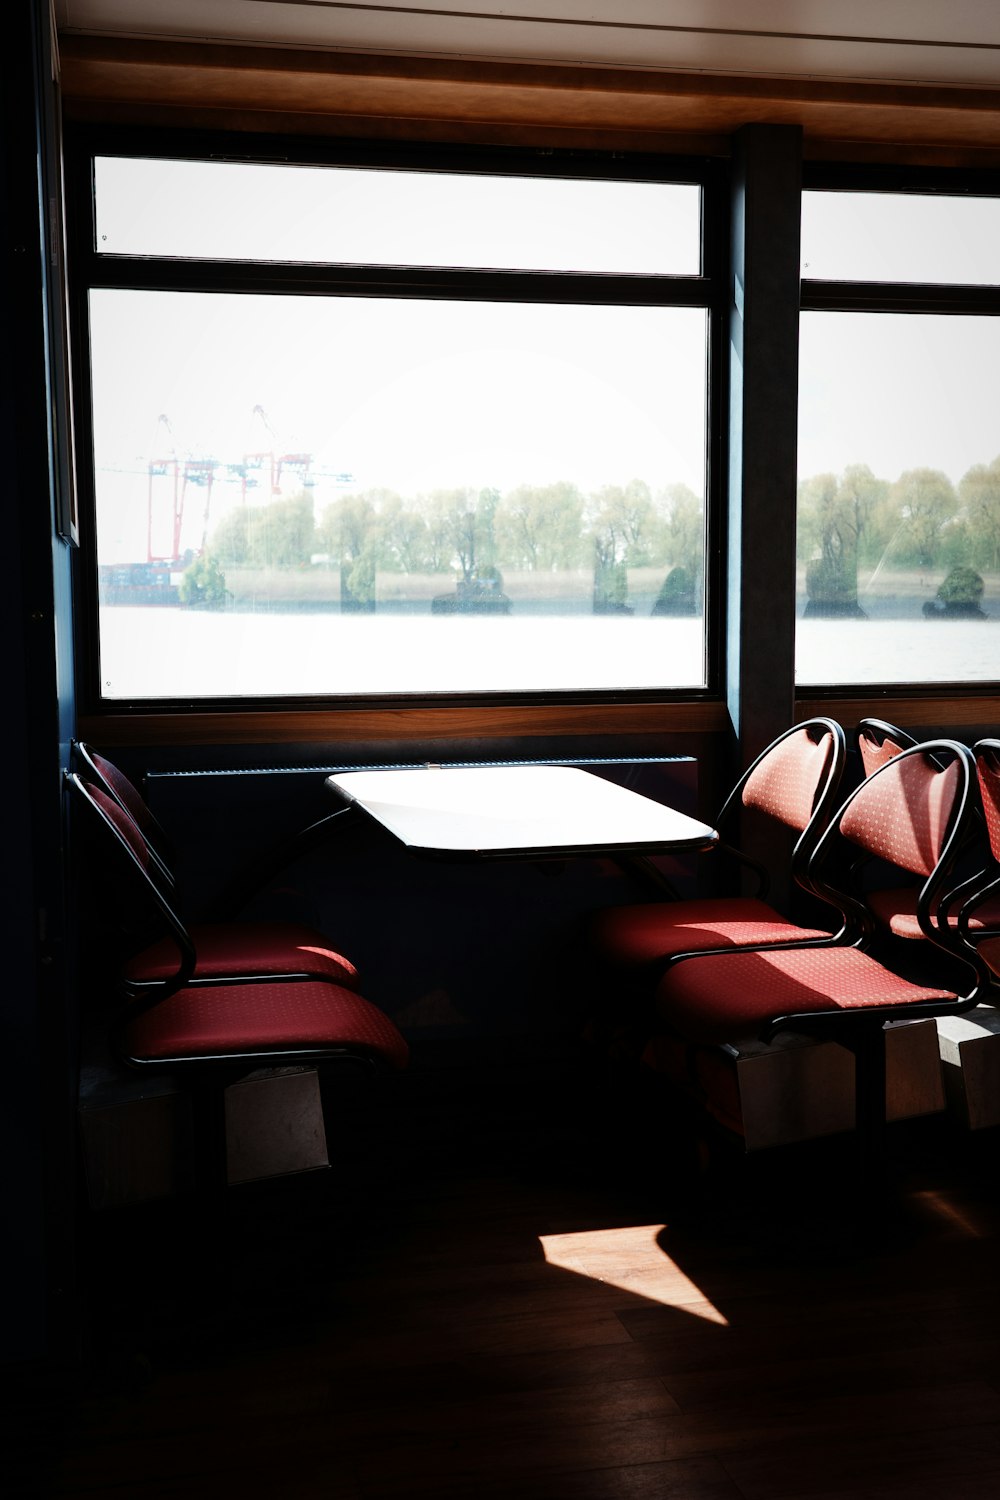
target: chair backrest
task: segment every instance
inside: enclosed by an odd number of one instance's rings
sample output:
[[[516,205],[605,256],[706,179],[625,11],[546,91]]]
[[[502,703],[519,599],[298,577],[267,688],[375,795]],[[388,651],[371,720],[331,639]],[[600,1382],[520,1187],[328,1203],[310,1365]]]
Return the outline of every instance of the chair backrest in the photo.
[[[801,834],[814,819],[817,809],[836,789],[843,766],[844,731],[833,720],[814,719],[791,729],[775,740],[751,766],[742,780],[740,799],[746,807],[755,807]]]
[[[904,750],[914,746],[919,742],[906,731],[882,719],[866,718],[859,721],[857,732],[858,748],[866,777]],[[948,903],[956,909],[982,881],[985,855],[982,836],[983,826],[983,805],[976,798],[968,833],[968,843],[964,856],[967,878],[952,891],[953,900]],[[909,901],[904,897],[905,912],[909,910]],[[887,919],[885,906],[883,908],[883,920]],[[907,920],[904,912],[904,924]]]
[[[811,890],[807,863],[835,808],[846,757],[846,741],[842,727],[830,718],[817,717],[791,727],[780,735],[755,759],[730,793],[717,819],[722,827],[731,813],[739,806],[755,809],[798,834],[792,855],[792,875],[799,884]],[[757,867],[764,891],[767,873]]]
[[[982,806],[991,851],[994,859],[1000,863],[1000,739],[982,739],[973,748]]]
[[[133,983],[125,986],[127,995],[153,994],[159,998],[186,983],[194,971],[196,955],[191,937],[163,887],[158,864],[142,831],[122,805],[101,787],[89,782],[77,773],[70,773],[66,780],[78,800],[87,810],[91,827],[100,831],[105,849],[110,850],[128,882],[129,892],[148,919],[149,926],[136,936],[133,944],[137,947],[149,942],[152,928],[159,937],[166,933],[178,948],[177,972],[167,978]]]
[[[964,939],[986,962],[995,981],[1000,974],[1000,836],[1000,739],[983,739],[973,746],[979,797],[980,826],[985,830],[987,847],[982,850],[981,868],[956,893],[956,904],[961,903],[957,917],[958,925]]]
[[[866,717],[860,721],[857,727],[857,742],[865,777],[869,776],[903,750],[914,746],[919,742],[904,730],[884,720]]]
[[[172,852],[167,835],[139,791],[125,774],[115,764],[83,742],[77,740],[74,744],[75,757],[82,771],[83,778],[97,787],[127,813],[143,836],[150,858],[158,866],[162,876],[172,887],[175,883],[172,867]]]
[[[839,901],[833,896],[836,888],[824,882],[822,870],[839,838],[865,853],[909,872],[923,881],[916,902],[917,920],[925,936],[954,952],[959,948],[943,917],[955,859],[976,808],[974,757],[967,747],[955,741],[934,740],[901,749],[854,789],[832,821],[811,859],[810,873],[817,886],[863,929],[872,925],[861,897],[839,891]]]

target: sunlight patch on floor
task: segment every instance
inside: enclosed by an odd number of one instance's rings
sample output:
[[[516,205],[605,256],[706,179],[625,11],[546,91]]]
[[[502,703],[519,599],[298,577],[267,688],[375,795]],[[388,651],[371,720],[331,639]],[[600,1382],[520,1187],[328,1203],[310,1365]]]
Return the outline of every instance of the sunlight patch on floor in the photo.
[[[540,1241],[547,1263],[661,1305],[671,1307],[723,1326],[729,1322],[696,1285],[665,1252],[658,1241],[666,1225],[648,1225],[541,1236]]]

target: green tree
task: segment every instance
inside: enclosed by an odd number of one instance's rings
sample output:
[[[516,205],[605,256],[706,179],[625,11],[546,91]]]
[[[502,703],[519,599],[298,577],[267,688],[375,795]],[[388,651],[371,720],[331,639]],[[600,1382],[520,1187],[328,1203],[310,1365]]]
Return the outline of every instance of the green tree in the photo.
[[[422,572],[430,568],[427,521],[416,509],[408,508],[397,495],[386,502],[380,516],[384,537],[384,564],[406,573]]]
[[[285,499],[274,500],[261,507],[242,506],[221,518],[212,535],[211,550],[220,563],[261,567],[285,567],[307,563],[315,550],[315,529],[312,497],[304,492]]]
[[[1000,456],[987,465],[979,464],[969,469],[959,482],[958,493],[969,538],[971,555],[976,567],[992,571],[1000,571]]]
[[[249,542],[248,538],[249,526],[249,514],[248,507],[243,505],[220,518],[213,531],[211,539],[211,551],[222,564],[242,565],[248,562]]]
[[[588,502],[588,530],[594,558],[594,609],[596,613],[615,612],[631,612],[628,603],[628,567],[645,565],[654,551],[659,523],[648,485],[642,480],[631,480],[627,486],[606,486],[590,496]]]
[[[842,504],[839,482],[833,473],[814,476],[800,485],[798,495],[800,540],[808,546],[806,576],[808,611],[823,614],[857,613],[857,535],[850,506]]]
[[[378,526],[378,518],[374,503],[368,494],[351,494],[340,497],[323,511],[317,531],[318,548],[338,561],[353,560],[361,556]]]
[[[384,544],[383,530],[376,505],[384,499],[385,491],[373,491],[343,496],[325,509],[317,533],[319,548],[338,561],[340,570],[341,608],[346,611],[373,610],[375,606],[375,585],[377,568]]]
[[[835,503],[837,479],[834,473],[822,473],[799,482],[797,493],[797,554],[801,561],[807,562],[821,554],[823,534]]]
[[[853,612],[857,610],[858,574],[860,560],[880,556],[886,532],[888,485],[878,479],[867,465],[851,465],[838,477],[829,473],[817,475],[799,485],[798,498],[797,553],[807,560],[807,588],[811,603],[818,609]]]
[[[941,552],[945,528],[956,515],[958,502],[954,487],[943,472],[924,467],[904,472],[891,488],[891,498],[901,523],[901,541],[904,555],[921,566],[932,566],[938,559]]]
[[[648,563],[662,544],[662,526],[647,483],[639,479],[634,479],[624,486],[605,486],[590,497],[589,514],[590,532],[599,555],[627,566],[641,566]]]
[[[258,510],[251,510],[248,529],[250,560],[259,566],[286,567],[308,563],[315,549],[315,529],[313,499],[305,491],[285,499],[274,500]]]
[[[196,556],[185,570],[181,578],[178,590],[179,602],[184,606],[207,608],[223,608],[227,598],[225,579],[219,560],[208,551]]]
[[[840,477],[835,497],[836,523],[843,539],[845,552],[853,551],[857,563],[877,561],[895,526],[889,503],[889,483],[877,478],[869,466],[861,464],[847,466]]]
[[[505,495],[496,512],[497,550],[505,565],[535,571],[541,571],[572,567],[579,561],[583,518],[583,499],[577,487],[565,480],[545,486],[521,485]]]
[[[669,561],[674,568],[682,568],[689,578],[697,582],[702,578],[704,570],[705,530],[704,502],[687,486],[679,482],[667,488],[662,503],[664,542],[664,557],[657,557],[656,561]]]
[[[479,577],[491,576],[495,573],[498,554],[496,531],[496,519],[501,499],[500,491],[492,487],[485,487],[479,491],[477,502],[477,513],[479,525],[478,555],[476,572]]]
[[[498,491],[486,488],[477,492],[467,487],[453,489],[434,491],[422,498],[421,510],[427,525],[428,556],[433,570],[442,572],[454,567],[458,569],[464,582],[472,582],[480,566],[493,566],[496,555],[494,519],[499,499]]]

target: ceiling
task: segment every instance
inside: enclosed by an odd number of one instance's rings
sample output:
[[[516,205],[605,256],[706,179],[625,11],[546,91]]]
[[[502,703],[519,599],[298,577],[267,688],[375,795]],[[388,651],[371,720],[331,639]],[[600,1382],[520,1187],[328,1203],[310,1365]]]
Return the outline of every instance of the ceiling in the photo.
[[[463,0],[457,4],[396,0],[369,4],[330,0],[52,0],[60,37],[130,38],[145,41],[196,41],[257,47],[629,69],[796,80],[910,84],[977,90],[1000,88],[1000,4],[989,0],[803,0],[543,0]]]

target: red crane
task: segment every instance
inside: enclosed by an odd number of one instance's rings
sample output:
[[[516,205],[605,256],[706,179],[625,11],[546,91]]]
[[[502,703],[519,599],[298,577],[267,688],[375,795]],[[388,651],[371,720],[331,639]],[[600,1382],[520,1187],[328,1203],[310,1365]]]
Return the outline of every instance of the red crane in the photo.
[[[148,467],[147,530],[147,562],[172,561],[178,556],[181,524],[183,512],[175,438],[168,417],[161,413],[158,418],[153,448],[154,457],[149,458]],[[173,552],[170,558],[154,551],[154,481],[162,478],[168,479],[168,502],[172,519]]]
[[[311,487],[312,454],[304,452],[281,452],[281,445],[264,409],[258,404],[253,407],[251,433],[241,466],[229,466],[240,474],[242,485],[242,500],[246,503],[248,489],[256,488],[260,482],[256,475],[266,476],[265,481],[270,495],[277,498],[282,492],[282,472],[291,470],[299,474],[303,488]]]
[[[147,563],[175,563],[181,559],[183,526],[188,487],[192,484],[205,492],[199,551],[203,551],[206,544],[212,493],[217,462],[213,459],[178,458],[176,438],[168,417],[160,413],[153,445],[154,456],[148,462],[147,536]],[[167,506],[170,522],[168,551],[154,549],[154,513],[160,508],[153,504],[157,494],[154,481],[167,479]]]
[[[147,564],[177,564],[182,560],[185,512],[189,499],[189,485],[205,493],[197,553],[205,551],[211,512],[211,497],[219,462],[212,458],[179,457],[177,440],[168,417],[160,413],[151,449],[154,456],[148,460],[147,531]],[[241,462],[226,464],[229,475],[240,478],[242,503],[247,504],[247,492],[264,482],[271,497],[281,495],[282,473],[296,472],[304,489],[312,486],[312,454],[299,451],[281,452],[277,437],[262,406],[253,407],[251,432]]]

